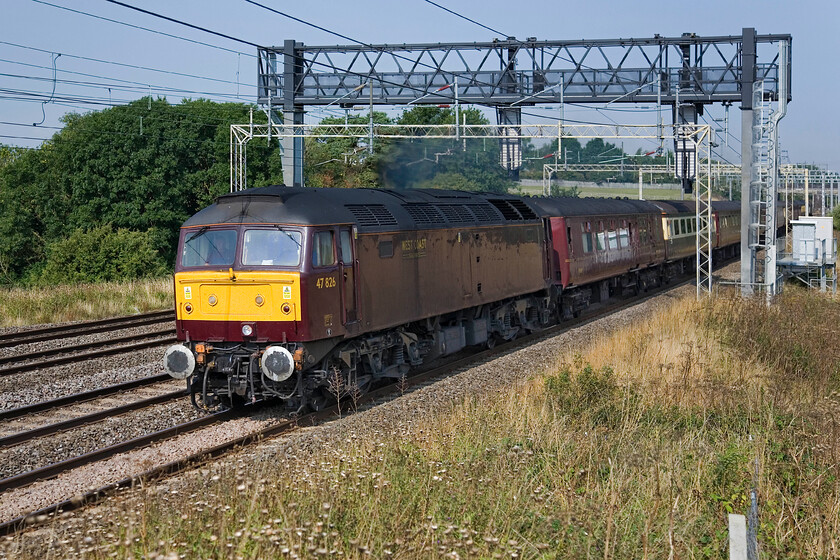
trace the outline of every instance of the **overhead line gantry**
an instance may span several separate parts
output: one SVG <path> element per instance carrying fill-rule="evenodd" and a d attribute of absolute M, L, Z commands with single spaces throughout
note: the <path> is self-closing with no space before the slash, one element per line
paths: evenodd
<path fill-rule="evenodd" d="M 756 252 L 763 250 L 756 242 L 766 228 L 767 180 L 750 169 L 766 162 L 764 143 L 755 140 L 753 110 L 754 103 L 785 103 L 791 99 L 790 34 L 758 35 L 754 28 L 743 28 L 741 35 L 702 37 L 692 33 L 671 37 L 557 41 L 508 37 L 487 42 L 311 46 L 288 39 L 280 46 L 258 48 L 258 103 L 269 113 L 270 122 L 292 127 L 303 124 L 306 107 L 348 106 L 382 106 L 435 105 L 456 102 L 494 107 L 496 113 L 501 163 L 515 179 L 521 164 L 522 108 L 539 104 L 632 103 L 670 105 L 673 125 L 695 125 L 706 104 L 739 104 L 742 111 L 742 183 L 745 193 L 742 211 L 742 254 L 751 256 L 742 267 L 742 284 L 749 287 L 766 282 L 760 266 L 756 267 Z M 290 134 L 282 136 L 285 184 L 303 185 L 303 134 Z M 674 138 L 677 168 L 685 190 L 690 190 L 697 171 L 696 149 L 688 134 Z M 762 158 L 753 157 L 753 145 Z"/>

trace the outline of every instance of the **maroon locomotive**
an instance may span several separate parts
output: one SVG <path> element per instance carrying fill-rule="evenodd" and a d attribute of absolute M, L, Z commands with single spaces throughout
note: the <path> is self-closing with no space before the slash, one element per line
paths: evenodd
<path fill-rule="evenodd" d="M 694 216 L 686 204 L 606 199 L 542 198 L 436 190 L 316 189 L 277 186 L 248 190 L 223 196 L 182 225 L 175 279 L 178 344 L 168 350 L 163 363 L 173 376 L 187 380 L 196 407 L 211 409 L 264 398 L 283 398 L 291 407 L 320 406 L 330 398 L 349 391 L 362 391 L 382 379 L 403 377 L 410 368 L 472 345 L 490 345 L 550 325 L 614 294 L 644 289 L 667 281 L 694 264 Z M 737 252 L 738 230 L 729 208 L 715 207 L 715 250 Z"/>

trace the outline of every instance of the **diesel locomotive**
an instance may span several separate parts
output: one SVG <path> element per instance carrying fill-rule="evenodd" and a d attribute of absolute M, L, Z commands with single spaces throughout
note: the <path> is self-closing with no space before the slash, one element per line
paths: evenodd
<path fill-rule="evenodd" d="M 177 336 L 181 342 L 165 351 L 164 367 L 175 378 L 186 379 L 194 406 L 208 411 L 263 399 L 282 399 L 290 408 L 317 407 L 350 392 L 361 392 L 387 379 L 399 379 L 413 367 L 476 345 L 491 345 L 577 315 L 585 308 L 619 294 L 642 290 L 665 283 L 694 267 L 695 260 L 694 205 L 676 201 L 640 201 L 619 199 L 537 198 L 439 190 L 327 189 L 272 186 L 224 195 L 186 221 L 181 228 L 174 279 Z M 733 256 L 740 248 L 740 202 L 713 202 L 713 247 L 718 256 Z"/>

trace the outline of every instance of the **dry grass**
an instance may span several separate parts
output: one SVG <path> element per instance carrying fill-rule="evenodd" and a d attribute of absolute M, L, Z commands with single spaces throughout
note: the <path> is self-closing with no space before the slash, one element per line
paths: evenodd
<path fill-rule="evenodd" d="M 505 394 L 468 400 L 418 423 L 390 426 L 364 433 L 342 431 L 342 437 L 293 456 L 282 454 L 210 468 L 173 494 L 149 489 L 140 506 L 130 501 L 115 506 L 116 513 L 85 520 L 85 532 L 51 535 L 53 540 L 93 558 L 162 556 L 196 558 L 336 557 L 359 558 L 719 558 L 727 556 L 726 513 L 747 511 L 749 489 L 756 484 L 760 498 L 760 545 L 764 557 L 837 558 L 840 553 L 840 392 L 840 351 L 833 331 L 840 322 L 838 303 L 795 292 L 772 308 L 722 298 L 706 306 L 684 300 L 644 324 L 597 342 L 582 355 L 558 356 L 556 367 Z M 806 321 L 828 325 L 811 335 L 796 327 Z M 25 557 L 39 555 L 22 542 L 15 552 Z M 771 332 L 782 336 L 763 340 Z"/>
<path fill-rule="evenodd" d="M 9 287 L 0 287 L 0 327 L 18 326 L 86 320 L 133 314 L 172 307 L 173 301 L 171 277 L 157 279 L 117 282 L 32 288 Z"/>

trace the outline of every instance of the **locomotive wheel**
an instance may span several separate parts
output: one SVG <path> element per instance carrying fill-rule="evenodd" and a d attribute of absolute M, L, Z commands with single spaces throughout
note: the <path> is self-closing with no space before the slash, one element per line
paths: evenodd
<path fill-rule="evenodd" d="M 306 400 L 309 408 L 316 412 L 322 411 L 335 403 L 335 397 L 324 390 L 318 390 Z"/>

